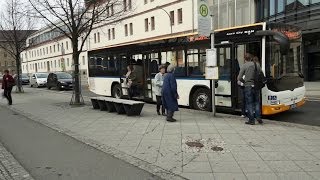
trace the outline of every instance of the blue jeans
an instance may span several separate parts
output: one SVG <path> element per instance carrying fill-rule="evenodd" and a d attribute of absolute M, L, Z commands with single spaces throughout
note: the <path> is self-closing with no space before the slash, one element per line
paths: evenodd
<path fill-rule="evenodd" d="M 248 111 L 247 114 L 248 117 L 250 122 L 255 122 L 255 119 L 260 120 L 261 118 L 261 109 L 260 96 L 260 92 L 259 90 L 255 90 L 253 87 L 249 86 L 248 86 L 246 87 L 245 88 L 245 92 L 246 110 Z"/>

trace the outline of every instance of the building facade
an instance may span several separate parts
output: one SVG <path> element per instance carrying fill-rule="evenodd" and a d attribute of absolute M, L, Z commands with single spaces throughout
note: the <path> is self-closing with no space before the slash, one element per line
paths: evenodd
<path fill-rule="evenodd" d="M 303 62 L 303 73 L 306 81 L 320 81 L 320 0 L 257 0 L 257 21 L 263 21 L 278 22 L 295 25 L 301 27 L 303 32 L 304 57 Z"/>
<path fill-rule="evenodd" d="M 114 22 L 99 25 L 95 26 L 86 42 L 84 50 L 80 56 L 80 67 L 83 79 L 87 79 L 88 59 L 88 51 L 103 49 L 145 42 L 149 42 L 180 37 L 198 37 L 198 0 L 142 0 L 124 0 L 120 7 L 111 7 L 115 9 L 120 9 L 125 12 L 122 17 Z M 24 73 L 65 71 L 68 72 L 73 72 L 72 50 L 70 40 L 66 38 L 53 29 L 45 28 L 33 34 L 27 41 L 28 48 L 23 55 L 23 60 L 22 69 Z M 213 20 L 211 25 L 212 29 L 224 28 L 234 26 L 255 23 L 256 8 L 254 0 L 208 0 Z"/>

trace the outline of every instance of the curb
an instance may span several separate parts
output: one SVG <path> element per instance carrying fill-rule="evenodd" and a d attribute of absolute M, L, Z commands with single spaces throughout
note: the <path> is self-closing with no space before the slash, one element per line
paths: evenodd
<path fill-rule="evenodd" d="M 264 122 L 270 124 L 279 125 L 289 127 L 299 128 L 309 130 L 313 130 L 320 131 L 320 127 L 318 126 L 306 125 L 294 123 L 277 121 L 273 120 L 263 119 Z M 212 116 L 213 119 L 214 118 L 216 117 L 219 118 L 227 118 L 240 119 L 244 119 L 240 117 L 235 115 L 230 114 L 216 113 L 216 116 L 214 117 L 212 115 L 212 112 L 202 111 L 197 110 L 193 109 L 180 108 L 179 110 L 180 112 L 184 112 L 195 113 L 204 114 L 208 116 Z M 44 89 L 44 91 L 53 93 L 60 94 L 68 95 L 66 92 L 62 91 L 52 91 Z M 83 98 L 88 98 L 84 100 L 86 101 L 84 102 L 90 102 L 90 97 L 88 96 L 83 96 Z M 151 105 L 152 107 L 152 104 L 144 104 L 147 105 Z M 311 97 L 307 97 L 307 101 L 309 98 Z M 319 100 L 320 102 L 320 98 L 319 96 Z"/>
<path fill-rule="evenodd" d="M 98 142 L 92 139 L 88 138 L 76 133 L 71 131 L 68 129 L 60 127 L 52 123 L 50 123 L 42 119 L 36 117 L 31 114 L 24 112 L 13 107 L 10 107 L 2 105 L 1 106 L 17 113 L 23 116 L 36 122 L 46 126 L 60 133 L 66 134 L 67 135 L 96 149 L 113 156 L 114 157 L 124 161 L 130 164 L 148 172 L 163 179 L 174 180 L 187 180 L 187 179 L 179 175 L 152 164 L 133 156 L 127 154 L 117 149 Z"/>
<path fill-rule="evenodd" d="M 0 179 L 4 178 L 4 180 L 34 180 L 34 179 L 21 165 L 13 156 L 3 145 L 4 144 L 0 143 Z"/>

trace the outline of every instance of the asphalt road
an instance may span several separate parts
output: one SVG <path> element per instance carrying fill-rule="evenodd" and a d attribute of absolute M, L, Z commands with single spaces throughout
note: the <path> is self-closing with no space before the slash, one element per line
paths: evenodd
<path fill-rule="evenodd" d="M 288 122 L 300 124 L 309 125 L 320 126 L 320 109 L 319 111 L 320 103 L 320 98 L 318 98 L 312 101 L 307 101 L 307 103 L 302 107 L 298 108 L 272 116 L 268 116 L 264 117 L 266 119 L 278 121 Z M 82 95 L 90 97 L 98 95 L 96 95 L 88 90 L 85 86 L 82 89 Z M 72 94 L 72 91 L 66 91 L 64 92 Z"/>
<path fill-rule="evenodd" d="M 147 180 L 160 179 L 147 172 L 95 149 L 76 140 L 68 136 L 62 134 L 32 120 L 28 119 L 5 108 L 0 106 L 0 140 L 4 145 L 33 177 L 37 180 L 109 180 Z"/>

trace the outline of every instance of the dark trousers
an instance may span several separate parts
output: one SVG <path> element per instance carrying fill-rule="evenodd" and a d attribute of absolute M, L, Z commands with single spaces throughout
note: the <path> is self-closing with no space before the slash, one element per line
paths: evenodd
<path fill-rule="evenodd" d="M 247 115 L 249 119 L 249 121 L 253 122 L 256 120 L 254 119 L 260 120 L 261 118 L 261 109 L 260 96 L 260 92 L 259 90 L 255 90 L 253 87 L 249 86 L 247 87 L 245 87 L 245 94 L 246 100 L 245 98 L 246 103 Z"/>
<path fill-rule="evenodd" d="M 6 97 L 6 100 L 7 98 L 9 104 L 12 104 L 12 98 L 11 94 L 12 90 L 12 87 L 8 88 L 5 88 L 4 91 L 4 97 Z"/>
<path fill-rule="evenodd" d="M 167 121 L 169 119 L 173 119 L 174 113 L 174 111 L 171 111 L 167 110 Z"/>
<path fill-rule="evenodd" d="M 244 87 L 241 87 L 242 101 L 241 107 L 242 105 L 241 110 L 242 110 L 241 115 L 247 116 L 246 102 L 245 98 L 246 100 L 245 91 Z"/>
<path fill-rule="evenodd" d="M 131 85 L 131 86 L 128 90 L 128 94 L 130 99 L 136 95 L 137 87 L 137 85 Z"/>
<path fill-rule="evenodd" d="M 161 111 L 163 115 L 165 112 L 165 110 L 163 106 L 162 105 L 162 96 L 156 96 L 157 104 L 157 112 L 160 112 L 160 108 L 161 106 Z"/>

